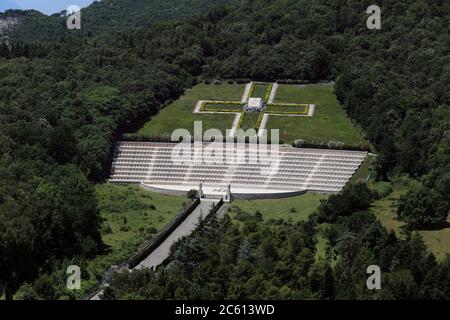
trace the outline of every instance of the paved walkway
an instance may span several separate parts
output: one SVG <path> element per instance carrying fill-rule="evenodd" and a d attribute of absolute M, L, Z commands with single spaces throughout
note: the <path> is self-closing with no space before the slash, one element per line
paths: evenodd
<path fill-rule="evenodd" d="M 249 97 L 250 91 L 252 86 L 252 82 L 251 82 L 247 84 L 246 85 L 245 90 L 243 96 L 241 100 L 241 103 L 246 103 Z"/>
<path fill-rule="evenodd" d="M 315 112 L 316 105 L 312 104 L 310 104 L 309 107 L 308 117 L 313 117 L 313 116 Z"/>
<path fill-rule="evenodd" d="M 268 100 L 268 103 L 272 104 L 273 102 L 274 104 L 274 100 L 279 86 L 278 83 L 273 83 L 272 89 Z"/>
<path fill-rule="evenodd" d="M 181 238 L 190 234 L 194 231 L 199 222 L 199 218 L 201 217 L 205 218 L 209 213 L 214 203 L 216 203 L 220 200 L 202 200 L 201 204 L 173 231 L 165 241 L 136 267 L 134 269 L 151 268 L 155 268 L 164 262 L 170 254 L 170 249 L 173 244 Z"/>

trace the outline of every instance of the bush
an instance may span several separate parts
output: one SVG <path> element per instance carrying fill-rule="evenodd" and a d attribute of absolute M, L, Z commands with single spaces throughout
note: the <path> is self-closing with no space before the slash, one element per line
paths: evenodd
<path fill-rule="evenodd" d="M 398 219 L 408 224 L 408 227 L 412 229 L 423 228 L 432 228 L 437 227 L 446 222 L 449 210 L 449 206 L 443 197 L 434 190 L 423 186 L 411 190 L 400 198 L 397 205 L 397 215 Z"/>
<path fill-rule="evenodd" d="M 393 189 L 390 183 L 388 182 L 377 182 L 373 187 L 375 199 L 381 199 L 385 198 L 390 195 L 393 191 Z"/>
<path fill-rule="evenodd" d="M 150 227 L 147 229 L 147 233 L 151 235 L 152 234 L 156 234 L 158 231 L 156 227 Z"/>
<path fill-rule="evenodd" d="M 197 198 L 198 198 L 199 194 L 198 196 L 198 191 L 194 189 L 191 190 L 187 192 L 187 197 L 193 200 Z"/>
<path fill-rule="evenodd" d="M 316 212 L 319 223 L 327 222 L 331 223 L 335 222 L 338 217 L 343 216 L 349 216 L 358 211 L 362 211 L 368 208 L 374 199 L 374 194 L 365 183 L 348 184 L 339 194 L 331 195 L 326 201 L 322 201 Z"/>
<path fill-rule="evenodd" d="M 102 234 L 111 234 L 113 233 L 110 225 L 106 223 L 104 225 L 103 223 L 101 230 Z"/>
<path fill-rule="evenodd" d="M 251 80 L 249 79 L 237 79 L 236 82 L 238 84 L 246 84 L 251 82 Z"/>
<path fill-rule="evenodd" d="M 243 222 L 249 222 L 254 221 L 258 219 L 259 219 L 255 213 L 255 215 L 249 214 L 251 213 L 240 211 L 242 212 L 238 212 L 234 218 L 235 220 Z"/>
<path fill-rule="evenodd" d="M 126 225 L 122 225 L 120 228 L 121 233 L 122 232 L 126 232 L 130 231 L 130 226 Z"/>

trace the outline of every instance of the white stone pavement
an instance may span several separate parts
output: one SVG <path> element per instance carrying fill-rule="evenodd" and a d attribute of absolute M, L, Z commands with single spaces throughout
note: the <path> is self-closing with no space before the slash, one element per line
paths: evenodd
<path fill-rule="evenodd" d="M 310 104 L 309 107 L 308 117 L 313 117 L 313 116 L 315 112 L 316 105 L 314 104 Z"/>
<path fill-rule="evenodd" d="M 268 102 L 270 104 L 274 103 L 274 100 L 279 86 L 278 83 L 273 83 L 272 89 L 269 97 Z"/>
<path fill-rule="evenodd" d="M 246 103 L 249 97 L 250 92 L 253 82 L 249 82 L 251 83 L 246 84 L 245 90 L 241 100 L 241 103 Z"/>

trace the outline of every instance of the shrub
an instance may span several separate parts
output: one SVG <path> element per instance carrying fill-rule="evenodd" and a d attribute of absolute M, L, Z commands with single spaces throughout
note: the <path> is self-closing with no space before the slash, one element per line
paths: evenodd
<path fill-rule="evenodd" d="M 130 231 L 130 226 L 126 225 L 122 225 L 120 228 L 121 233 L 122 232 L 126 232 Z"/>
<path fill-rule="evenodd" d="M 377 199 L 381 199 L 385 198 L 394 191 L 390 183 L 388 182 L 379 182 L 373 187 L 375 194 L 375 198 Z"/>
<path fill-rule="evenodd" d="M 267 102 L 269 100 L 271 92 L 273 87 L 273 83 L 270 83 L 264 99 Z"/>
<path fill-rule="evenodd" d="M 152 234 L 156 234 L 158 231 L 156 227 L 152 226 L 153 227 L 149 227 L 147 230 L 147 232 L 150 236 Z"/>
<path fill-rule="evenodd" d="M 362 211 L 368 208 L 374 199 L 374 194 L 365 183 L 348 184 L 339 194 L 331 195 L 326 201 L 322 201 L 316 213 L 319 223 L 327 222 L 334 223 L 339 216 L 349 216 L 358 211 Z"/>
<path fill-rule="evenodd" d="M 103 223 L 101 230 L 102 234 L 111 234 L 113 233 L 110 225 L 106 223 L 104 225 Z"/>
<path fill-rule="evenodd" d="M 193 200 L 194 199 L 198 198 L 198 191 L 194 189 L 191 190 L 187 192 L 187 197 Z"/>
<path fill-rule="evenodd" d="M 409 228 L 413 229 L 422 228 L 430 228 L 437 227 L 441 224 L 445 223 L 447 219 L 449 210 L 449 205 L 442 196 L 433 190 L 423 186 L 416 188 L 414 188 L 400 198 L 397 204 L 397 215 L 398 219 L 407 223 Z"/>

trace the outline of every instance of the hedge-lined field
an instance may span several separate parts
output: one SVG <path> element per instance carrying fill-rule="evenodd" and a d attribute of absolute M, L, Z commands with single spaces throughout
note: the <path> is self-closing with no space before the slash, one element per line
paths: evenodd
<path fill-rule="evenodd" d="M 280 85 L 275 98 L 275 104 L 291 103 L 296 104 L 316 104 L 316 109 L 313 118 L 304 117 L 270 116 L 265 129 L 280 129 L 280 139 L 286 144 L 302 138 L 308 143 L 317 143 L 333 141 L 340 141 L 351 146 L 356 146 L 366 143 L 355 126 L 351 122 L 333 94 L 333 87 L 329 85 Z M 170 136 L 175 129 L 184 128 L 193 132 L 194 121 L 202 121 L 203 129 L 217 128 L 225 134 L 226 130 L 231 128 L 235 116 L 231 111 L 241 111 L 243 105 L 239 103 L 245 89 L 245 84 L 224 84 L 216 85 L 199 84 L 188 90 L 177 100 L 169 105 L 147 122 L 135 134 L 145 137 L 158 136 Z M 236 103 L 206 103 L 201 110 L 221 111 L 230 112 L 230 114 L 194 114 L 193 111 L 196 104 L 200 100 L 213 100 L 232 101 Z M 277 113 L 289 112 L 303 114 L 307 114 L 308 110 L 302 106 L 295 107 L 287 106 L 280 107 L 268 104 L 268 113 L 279 112 Z M 243 120 L 243 128 L 256 128 L 258 120 L 258 113 Z M 252 96 L 261 94 L 261 98 L 266 96 L 269 84 L 255 84 Z"/>
<path fill-rule="evenodd" d="M 300 115 L 307 115 L 309 110 L 309 106 L 305 104 L 292 105 L 280 104 L 268 104 L 266 109 L 267 113 L 291 114 Z"/>
<path fill-rule="evenodd" d="M 243 114 L 244 118 L 243 120 L 240 128 L 244 130 L 253 129 L 257 130 L 257 124 L 260 113 L 250 112 L 244 112 Z"/>
<path fill-rule="evenodd" d="M 208 111 L 227 112 L 242 112 L 244 104 L 236 103 L 211 103 L 207 102 L 209 103 L 204 103 L 201 108 L 201 111 Z"/>
<path fill-rule="evenodd" d="M 270 116 L 266 127 L 266 129 L 280 129 L 280 139 L 287 143 L 293 142 L 298 139 L 302 139 L 309 143 L 317 142 L 341 141 L 347 145 L 356 146 L 366 143 L 365 139 L 361 135 L 358 130 L 349 119 L 333 93 L 333 86 L 329 85 L 314 85 L 280 85 L 275 98 L 275 103 L 304 103 L 315 104 L 316 108 L 313 117 L 284 117 Z"/>
<path fill-rule="evenodd" d="M 237 200 L 233 202 L 228 212 L 231 217 L 235 217 L 241 213 L 253 214 L 258 211 L 260 212 L 265 220 L 272 219 L 291 219 L 294 221 L 304 221 L 319 207 L 321 199 L 327 199 L 328 195 L 323 194 L 307 193 L 307 194 L 289 198 L 283 199 L 255 200 Z"/>
<path fill-rule="evenodd" d="M 251 97 L 265 99 L 266 96 L 269 89 L 269 84 L 254 84 L 254 87 L 252 92 L 251 93 Z"/>
<path fill-rule="evenodd" d="M 235 115 L 232 113 L 228 114 L 193 114 L 194 108 L 198 100 L 221 100 L 240 101 L 245 89 L 245 84 L 227 84 L 215 85 L 199 84 L 190 89 L 186 90 L 185 94 L 162 110 L 156 115 L 144 124 L 144 126 L 135 132 L 138 135 L 146 137 L 171 135 L 174 130 L 180 128 L 185 128 L 193 132 L 194 121 L 202 121 L 204 130 L 211 128 L 221 129 L 224 135 L 226 130 L 231 128 Z"/>

